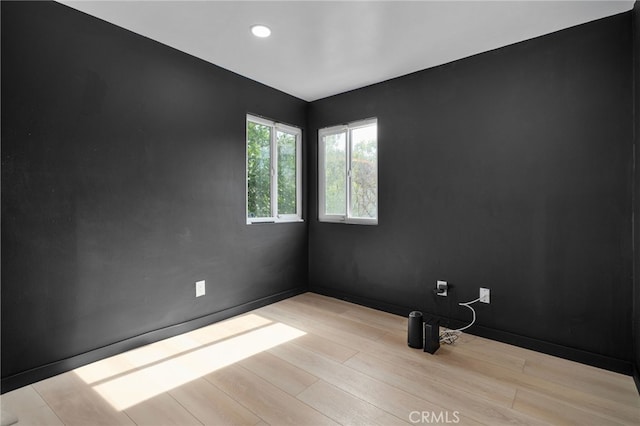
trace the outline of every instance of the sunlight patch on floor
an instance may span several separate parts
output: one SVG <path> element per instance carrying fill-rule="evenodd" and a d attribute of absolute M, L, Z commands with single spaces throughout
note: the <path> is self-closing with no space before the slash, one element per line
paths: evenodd
<path fill-rule="evenodd" d="M 272 323 L 273 322 L 261 316 L 253 314 L 248 314 L 213 324 L 179 335 L 98 361 L 73 370 L 85 383 L 92 384 L 162 360 L 178 354 L 258 328 Z"/>
<path fill-rule="evenodd" d="M 281 323 L 274 323 L 256 315 L 252 314 L 228 322 L 211 325 L 209 330 L 200 329 L 109 358 L 74 370 L 77 375 L 116 409 L 120 411 L 237 362 L 306 334 L 305 332 Z"/>

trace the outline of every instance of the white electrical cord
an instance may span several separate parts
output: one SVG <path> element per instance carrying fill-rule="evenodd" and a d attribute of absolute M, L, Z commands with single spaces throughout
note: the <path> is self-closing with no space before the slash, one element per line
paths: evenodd
<path fill-rule="evenodd" d="M 476 319 L 476 313 L 472 306 L 469 305 L 480 301 L 480 297 L 472 301 L 461 303 L 459 303 L 460 306 L 464 306 L 468 308 L 472 311 L 472 319 L 471 323 L 461 328 L 453 330 L 447 330 L 443 331 L 440 335 L 440 342 L 447 344 L 452 344 L 458 339 L 460 332 L 470 327 L 475 323 Z"/>

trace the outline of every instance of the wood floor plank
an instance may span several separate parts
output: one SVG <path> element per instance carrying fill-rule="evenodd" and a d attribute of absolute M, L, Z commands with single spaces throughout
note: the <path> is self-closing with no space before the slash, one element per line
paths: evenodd
<path fill-rule="evenodd" d="M 533 359 L 527 359 L 523 372 L 529 375 L 533 375 L 557 383 L 585 391 L 596 392 L 603 397 L 626 404 L 637 404 L 640 408 L 640 400 L 633 394 L 634 384 L 628 381 L 626 376 L 594 367 L 548 356 L 544 361 Z"/>
<path fill-rule="evenodd" d="M 124 411 L 138 426 L 200 426 L 204 424 L 197 419 L 171 396 L 167 393 L 163 393 L 129 408 Z"/>
<path fill-rule="evenodd" d="M 7 412 L 18 418 L 18 426 L 26 426 L 31 425 L 36 426 L 40 425 L 57 426 L 62 426 L 63 424 L 53 411 L 32 386 L 28 386 L 0 395 L 0 403 L 2 410 Z"/>
<path fill-rule="evenodd" d="M 215 426 L 222 425 L 256 425 L 262 420 L 251 411 L 208 381 L 203 378 L 200 378 L 168 392 L 172 396 L 196 418 L 205 425 Z"/>
<path fill-rule="evenodd" d="M 246 314 L 235 317 L 194 330 L 188 333 L 190 337 L 202 344 L 209 344 L 233 337 L 270 324 L 271 320 L 251 312 Z"/>
<path fill-rule="evenodd" d="M 320 380 L 298 395 L 299 399 L 343 425 L 355 425 L 406 426 L 410 423 L 399 418 L 336 387 Z"/>
<path fill-rule="evenodd" d="M 448 366 L 446 355 L 437 353 L 433 355 L 411 348 L 406 347 L 395 350 L 368 352 L 358 354 L 362 358 L 372 357 L 400 368 L 408 369 L 416 374 L 428 376 L 429 381 L 435 384 L 443 384 L 454 387 L 465 392 L 469 392 L 506 407 L 511 406 L 515 393 L 516 385 L 489 380 L 476 372 L 463 369 L 458 366 Z"/>
<path fill-rule="evenodd" d="M 431 360 L 447 368 L 459 368 L 465 371 L 475 372 L 485 377 L 489 374 L 496 375 L 496 377 L 501 377 L 505 375 L 510 375 L 513 370 L 504 365 L 498 364 L 493 362 L 486 357 L 469 356 L 458 349 L 458 348 L 467 344 L 463 341 L 459 339 L 454 345 L 441 345 L 436 354 Z M 395 339 L 396 343 L 395 347 L 400 347 L 400 341 L 396 335 L 391 341 L 388 336 L 384 336 L 383 342 L 391 343 Z M 516 369 L 517 372 L 522 369 Z"/>
<path fill-rule="evenodd" d="M 518 411 L 528 414 L 536 418 L 545 420 L 551 424 L 558 425 L 596 425 L 600 426 L 620 424 L 591 412 L 587 412 L 565 404 L 553 398 L 535 392 L 519 389 L 517 392 L 513 408 Z"/>
<path fill-rule="evenodd" d="M 319 308 L 312 306 L 306 306 L 295 300 L 285 300 L 278 303 L 279 305 L 298 315 L 305 315 L 307 318 L 310 315 L 324 315 L 323 324 L 335 327 L 349 332 L 367 339 L 376 340 L 389 331 L 375 325 L 366 324 L 336 315 L 328 315 Z"/>
<path fill-rule="evenodd" d="M 289 425 L 296 426 L 308 424 L 319 425 L 337 425 L 334 421 L 273 385 L 246 369 L 238 365 L 232 365 L 206 376 L 206 379 L 246 407 L 251 407 L 251 410 L 268 423 L 278 425 Z"/>
<path fill-rule="evenodd" d="M 338 316 L 351 319 L 361 322 L 365 324 L 369 324 L 381 327 L 386 330 L 396 330 L 406 335 L 407 327 L 407 319 L 403 317 L 371 309 L 356 305 L 354 306 Z"/>
<path fill-rule="evenodd" d="M 595 379 L 613 383 L 627 391 L 635 389 L 633 383 L 628 382 L 629 376 L 582 364 L 528 349 L 484 338 L 479 337 L 465 346 L 471 349 L 476 350 L 488 355 L 497 352 L 508 354 L 542 365 L 560 372 L 568 372 L 570 371 L 578 376 L 587 376 L 591 380 Z"/>
<path fill-rule="evenodd" d="M 640 418 L 640 400 L 635 390 L 630 389 L 626 397 L 632 402 L 628 403 L 623 400 L 614 400 L 607 397 L 597 391 L 593 392 L 586 388 L 576 388 L 555 380 L 549 380 L 522 372 L 518 372 L 494 366 L 487 367 L 486 363 L 480 362 L 475 359 L 466 359 L 453 347 L 440 348 L 448 353 L 448 361 L 451 365 L 486 376 L 486 380 L 516 386 L 516 387 L 546 394 L 575 407 L 583 407 L 597 413 L 605 414 L 611 418 L 626 422 L 633 418 Z M 556 362 L 569 362 L 552 356 Z M 632 381 L 631 377 L 626 378 Z"/>
<path fill-rule="evenodd" d="M 461 344 L 456 347 L 457 352 L 463 353 L 467 356 L 486 361 L 499 366 L 510 369 L 514 371 L 521 372 L 523 371 L 526 360 L 525 358 L 515 356 L 503 353 L 498 350 L 492 350 L 492 348 L 485 348 L 485 350 L 479 350 L 476 348 L 471 348 L 465 344 Z"/>
<path fill-rule="evenodd" d="M 306 348 L 338 362 L 344 362 L 353 356 L 358 353 L 358 351 L 324 338 L 320 337 L 312 333 L 310 333 L 295 340 L 295 344 Z"/>
<path fill-rule="evenodd" d="M 313 293 L 308 292 L 293 297 L 287 300 L 309 307 L 319 309 L 325 312 L 330 312 L 336 314 L 341 314 L 347 311 L 350 307 L 350 306 L 337 299 L 328 297 Z"/>
<path fill-rule="evenodd" d="M 277 305 L 272 305 L 261 308 L 261 313 L 265 316 L 277 321 L 283 322 L 302 330 L 306 332 L 323 338 L 356 351 L 370 350 L 375 348 L 375 340 L 363 336 L 352 330 L 340 327 L 334 324 L 326 324 L 324 317 L 320 321 L 318 316 L 311 313 L 293 310 L 289 306 Z M 375 338 L 377 339 L 385 335 L 384 334 Z"/>
<path fill-rule="evenodd" d="M 74 372 L 87 384 L 94 384 L 131 371 L 137 367 L 127 359 L 127 353 L 125 353 L 100 360 L 75 369 Z"/>
<path fill-rule="evenodd" d="M 358 321 L 364 324 L 373 325 L 388 330 L 404 330 L 406 334 L 407 319 L 401 316 L 336 299 L 313 293 L 305 293 L 303 296 L 308 299 L 314 300 L 314 306 L 321 308 L 325 308 L 325 304 L 332 304 L 334 313 L 335 312 L 341 317 Z"/>
<path fill-rule="evenodd" d="M 132 425 L 135 423 L 124 413 L 119 411 L 86 384 L 73 372 L 68 372 L 34 384 L 33 386 L 65 425 L 69 426 L 104 425 Z"/>
<path fill-rule="evenodd" d="M 267 352 L 262 352 L 244 360 L 238 364 L 293 396 L 296 396 L 318 380 L 316 377 L 301 369 Z"/>
<path fill-rule="evenodd" d="M 491 380 L 487 380 L 487 376 L 474 371 L 462 368 L 458 365 L 450 365 L 447 361 L 446 351 L 442 349 L 432 355 L 417 349 L 410 348 L 404 344 L 387 345 L 382 349 L 366 353 L 383 360 L 405 366 L 420 374 L 428 374 L 429 380 L 438 383 L 443 383 L 465 391 L 469 391 L 505 406 L 511 406 L 515 393 L 516 385 Z"/>
<path fill-rule="evenodd" d="M 475 341 L 482 338 L 476 336 L 472 339 L 467 338 L 468 335 L 463 333 L 455 344 L 457 353 L 463 353 L 467 356 L 473 357 L 479 360 L 492 363 L 501 367 L 511 369 L 519 372 L 523 371 L 526 359 L 524 357 L 512 355 L 499 350 L 492 350 L 491 346 L 470 345 L 469 341 Z M 406 344 L 407 336 L 406 327 L 402 332 L 392 331 L 383 336 L 380 341 L 396 345 Z"/>
<path fill-rule="evenodd" d="M 433 402 L 436 402 L 450 412 L 456 411 L 463 415 L 474 419 L 481 423 L 490 424 L 530 424 L 536 420 L 526 415 L 516 412 L 510 408 L 515 394 L 515 390 L 507 401 L 500 400 L 498 404 L 493 401 L 494 397 L 489 394 L 482 396 L 456 388 L 445 383 L 432 382 L 428 373 L 420 372 L 397 363 L 381 360 L 367 354 L 359 354 L 345 363 L 349 367 L 403 390 Z"/>
<path fill-rule="evenodd" d="M 452 366 L 457 366 L 461 369 L 465 369 L 481 375 L 485 375 L 485 380 L 497 383 L 501 383 L 545 394 L 574 407 L 582 407 L 594 413 L 599 413 L 613 419 L 618 419 L 624 423 L 632 419 L 640 418 L 639 399 L 633 396 L 633 391 L 629 393 L 629 398 L 637 402 L 629 404 L 619 401 L 608 399 L 597 393 L 591 393 L 586 389 L 577 389 L 555 381 L 548 380 L 521 372 L 514 371 L 494 366 L 487 367 L 485 363 L 479 362 L 475 359 L 467 359 L 465 367 L 465 359 L 459 355 L 455 347 L 440 348 L 450 353 L 448 359 Z"/>
<path fill-rule="evenodd" d="M 458 358 L 456 363 L 450 365 L 447 360 L 442 357 L 440 350 L 437 356 L 433 357 L 415 349 L 407 349 L 406 340 L 399 341 L 395 338 L 387 341 L 384 337 L 377 341 L 370 341 L 334 328 L 326 329 L 321 323 L 311 327 L 311 332 L 331 340 L 338 341 L 357 349 L 362 352 L 384 357 L 388 359 L 403 358 L 403 362 L 413 362 L 419 365 L 426 359 L 431 359 L 437 364 L 434 366 L 445 370 L 437 370 L 433 373 L 433 377 L 439 377 L 441 382 L 455 381 L 456 377 L 461 378 L 459 382 L 461 386 L 472 386 L 476 391 L 494 393 L 496 385 L 500 389 L 500 384 L 488 386 L 486 376 L 483 371 L 485 363 L 479 361 L 473 366 L 484 373 L 462 368 L 464 365 Z M 502 390 L 507 398 L 512 398 L 515 387 L 510 384 L 502 386 Z M 500 371 L 503 367 L 493 365 Z"/>
<path fill-rule="evenodd" d="M 306 349 L 293 345 L 284 345 L 269 350 L 274 354 L 348 393 L 402 419 L 408 419 L 412 411 L 446 412 L 445 408 L 439 405 L 421 398 L 366 375 L 349 367 L 324 357 Z M 461 416 L 462 421 L 466 424 L 482 424 L 468 417 Z"/>
<path fill-rule="evenodd" d="M 119 410 L 124 410 L 144 402 L 192 380 L 198 376 L 191 371 L 189 360 L 178 356 L 163 356 L 165 347 L 159 341 L 153 349 L 146 347 L 144 352 L 137 352 L 135 362 L 142 362 L 142 365 L 124 374 L 115 376 L 92 385 L 94 390 L 114 407 Z"/>

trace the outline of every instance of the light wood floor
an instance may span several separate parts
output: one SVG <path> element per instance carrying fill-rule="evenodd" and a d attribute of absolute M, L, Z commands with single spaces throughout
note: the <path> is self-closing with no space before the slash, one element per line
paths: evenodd
<path fill-rule="evenodd" d="M 640 399 L 632 378 L 474 336 L 464 334 L 454 345 L 442 346 L 434 356 L 406 345 L 406 319 L 311 293 L 307 293 L 222 322 L 91 364 L 75 370 L 2 395 L 1 406 L 19 418 L 18 426 L 31 425 L 297 425 L 353 424 L 362 425 L 454 424 L 575 424 L 579 425 L 640 424 Z"/>

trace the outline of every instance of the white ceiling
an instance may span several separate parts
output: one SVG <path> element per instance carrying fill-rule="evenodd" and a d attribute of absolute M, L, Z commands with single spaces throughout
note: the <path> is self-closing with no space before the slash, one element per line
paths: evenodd
<path fill-rule="evenodd" d="M 60 0 L 64 4 L 305 100 L 311 101 L 442 64 L 593 20 L 630 10 L 634 1 L 355 1 L 79 1 Z M 259 40 L 250 34 L 249 27 L 257 23 L 267 24 L 272 30 L 272 37 Z"/>

